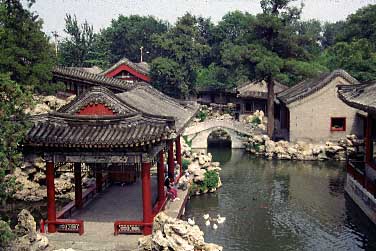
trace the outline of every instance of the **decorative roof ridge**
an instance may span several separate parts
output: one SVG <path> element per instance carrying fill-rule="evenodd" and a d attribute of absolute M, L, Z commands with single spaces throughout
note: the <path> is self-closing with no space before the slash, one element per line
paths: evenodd
<path fill-rule="evenodd" d="M 288 104 L 292 103 L 298 100 L 306 97 L 316 92 L 324 87 L 331 82 L 334 78 L 339 77 L 343 78 L 353 85 L 361 83 L 354 78 L 348 73 L 342 69 L 337 69 L 329 73 L 323 73 L 315 78 L 308 79 L 304 80 L 293 86 L 283 91 L 277 95 L 278 97 L 283 103 Z M 300 91 L 299 88 L 304 87 L 305 83 L 311 85 Z M 294 93 L 295 90 L 299 93 Z M 313 83 L 309 83 L 310 80 Z M 289 95 L 293 95 L 290 98 Z"/>
<path fill-rule="evenodd" d="M 267 82 L 264 79 L 260 80 L 258 79 L 254 79 L 256 80 L 250 80 L 246 81 L 238 86 L 236 88 L 237 91 L 241 91 L 239 90 L 242 89 L 250 85 L 265 84 L 266 86 Z M 276 80 L 273 80 L 275 88 L 276 87 L 280 87 L 282 89 L 287 90 L 289 87 L 283 84 Z"/>
<path fill-rule="evenodd" d="M 130 83 L 114 78 L 110 78 L 103 75 L 91 73 L 77 69 L 73 69 L 68 67 L 62 66 L 55 66 L 53 69 L 53 73 L 57 75 L 61 75 L 71 77 L 76 79 L 80 79 L 87 82 L 92 85 L 103 85 L 116 88 L 124 91 L 132 89 L 137 83 L 138 82 Z"/>
<path fill-rule="evenodd" d="M 137 64 L 139 63 L 135 63 L 128 59 L 129 58 L 123 57 L 109 68 L 106 70 L 101 72 L 100 75 L 105 75 L 110 72 L 111 72 L 117 68 L 121 65 L 124 64 L 145 75 L 149 76 L 149 72 L 144 69 Z"/>

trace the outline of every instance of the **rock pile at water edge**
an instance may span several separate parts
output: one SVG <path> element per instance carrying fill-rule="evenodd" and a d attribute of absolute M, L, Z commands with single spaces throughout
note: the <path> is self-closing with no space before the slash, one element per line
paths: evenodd
<path fill-rule="evenodd" d="M 165 251 L 169 250 L 178 251 L 220 251 L 224 248 L 215 244 L 209 243 L 205 243 L 204 238 L 204 234 L 197 225 L 190 226 L 187 222 L 169 217 L 165 213 L 161 212 L 154 218 L 153 227 L 153 231 L 152 235 L 146 236 L 139 239 L 139 246 L 142 250 L 159 251 Z"/>

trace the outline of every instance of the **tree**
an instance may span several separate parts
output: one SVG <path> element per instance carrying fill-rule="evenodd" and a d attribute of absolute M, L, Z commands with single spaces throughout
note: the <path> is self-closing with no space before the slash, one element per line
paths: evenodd
<path fill-rule="evenodd" d="M 31 106 L 31 92 L 28 91 L 22 86 L 11 80 L 9 74 L 0 74 L 0 121 L 1 127 L 0 134 L 0 202 L 3 202 L 10 198 L 15 188 L 15 184 L 13 179 L 6 179 L 5 174 L 10 171 L 21 165 L 22 155 L 19 151 L 19 144 L 23 138 L 28 127 L 24 110 Z"/>
<path fill-rule="evenodd" d="M 132 61 L 136 62 L 140 62 L 140 48 L 143 47 L 143 57 L 144 61 L 149 62 L 156 57 L 160 56 L 152 43 L 152 37 L 155 35 L 161 34 L 166 32 L 168 27 L 168 23 L 157 19 L 151 16 L 144 17 L 136 15 L 126 16 L 120 15 L 116 20 L 112 19 L 111 26 L 101 31 L 99 35 L 101 41 L 106 41 L 108 54 L 108 59 L 111 64 L 116 62 L 122 58 L 125 57 Z"/>
<path fill-rule="evenodd" d="M 93 26 L 88 24 L 86 20 L 83 24 L 79 25 L 76 16 L 72 16 L 69 14 L 67 14 L 65 20 L 65 27 L 64 31 L 66 32 L 68 36 L 59 46 L 59 62 L 63 65 L 67 66 L 84 67 L 88 67 L 93 65 L 90 61 L 90 55 L 93 59 L 95 55 L 93 49 L 95 39 L 95 35 L 93 31 Z"/>
<path fill-rule="evenodd" d="M 325 61 L 328 68 L 332 70 L 340 68 L 345 70 L 349 72 L 352 76 L 361 81 L 370 81 L 376 79 L 376 56 L 375 45 L 366 39 L 362 39 L 351 42 L 338 42 L 333 46 L 327 49 L 323 56 Z"/>
<path fill-rule="evenodd" d="M 291 76 L 298 75 L 301 77 L 312 76 L 325 69 L 312 60 L 314 58 L 312 54 L 311 46 L 306 47 L 301 45 L 311 44 L 317 42 L 318 27 L 314 22 L 308 23 L 299 23 L 302 8 L 290 7 L 289 4 L 295 0 L 260 0 L 263 13 L 256 15 L 256 21 L 253 27 L 256 33 L 256 37 L 250 49 L 250 60 L 255 66 L 255 72 L 256 78 L 266 80 L 268 88 L 267 109 L 268 123 L 267 130 L 269 137 L 272 137 L 274 132 L 274 101 L 275 97 L 274 90 L 274 80 L 278 80 L 284 83 L 289 83 Z"/>
<path fill-rule="evenodd" d="M 24 8 L 19 0 L 0 0 L 0 46 L 1 50 L 0 57 L 0 73 L 10 73 L 11 79 L 22 85 L 32 86 L 37 88 L 37 90 L 42 91 L 44 86 L 52 77 L 51 71 L 54 60 L 55 59 L 52 46 L 49 44 L 47 36 L 41 31 L 42 27 L 42 20 L 35 14 Z"/>
<path fill-rule="evenodd" d="M 201 42 L 206 40 L 202 36 L 199 29 L 197 18 L 188 13 L 183 16 L 184 17 L 179 18 L 175 26 L 168 30 L 166 33 L 154 36 L 153 41 L 160 55 L 164 58 L 168 58 L 170 63 L 169 65 L 174 65 L 176 73 L 182 81 L 180 84 L 181 88 L 177 89 L 174 96 L 181 98 L 186 98 L 190 95 L 195 94 L 195 83 L 197 71 L 201 66 L 203 60 L 210 51 L 210 46 Z M 168 79 L 168 78 L 162 76 L 171 74 L 170 71 L 164 73 L 156 74 L 152 70 L 151 75 L 152 83 L 157 82 L 163 84 L 163 80 Z M 165 82 L 166 87 L 175 85 L 172 83 Z M 163 91 L 165 91 L 164 86 L 155 85 Z M 156 62 L 152 61 L 152 68 L 155 68 Z"/>

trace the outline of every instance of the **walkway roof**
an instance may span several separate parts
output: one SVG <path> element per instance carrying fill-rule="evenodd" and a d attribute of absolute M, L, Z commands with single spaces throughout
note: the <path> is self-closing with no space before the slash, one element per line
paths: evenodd
<path fill-rule="evenodd" d="M 342 85 L 338 86 L 338 94 L 340 99 L 350 106 L 367 112 L 376 113 L 376 82 L 369 84 L 347 85 Z"/>
<path fill-rule="evenodd" d="M 354 84 L 359 84 L 359 82 L 344 70 L 336 70 L 330 73 L 324 73 L 315 78 L 305 80 L 278 94 L 277 96 L 283 103 L 288 104 L 292 103 L 303 98 L 308 96 L 316 92 L 324 87 L 337 77 L 341 77 L 348 81 L 349 83 Z"/>

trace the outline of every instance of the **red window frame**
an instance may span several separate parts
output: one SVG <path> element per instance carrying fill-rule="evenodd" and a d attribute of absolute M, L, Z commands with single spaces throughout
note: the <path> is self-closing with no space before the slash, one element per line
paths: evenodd
<path fill-rule="evenodd" d="M 331 117 L 330 124 L 330 131 L 346 131 L 346 117 Z M 343 119 L 344 121 L 343 127 L 341 128 L 334 128 L 333 125 L 333 119 Z"/>

